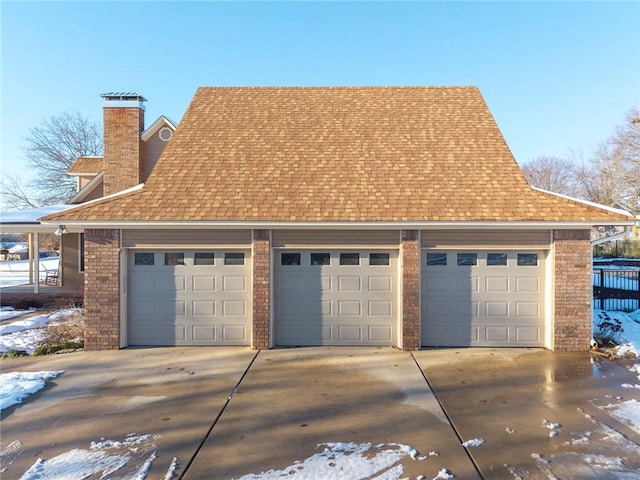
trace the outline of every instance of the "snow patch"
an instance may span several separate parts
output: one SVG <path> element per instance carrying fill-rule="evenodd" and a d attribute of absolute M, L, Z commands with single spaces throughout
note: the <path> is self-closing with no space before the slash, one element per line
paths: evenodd
<path fill-rule="evenodd" d="M 461 445 L 464 447 L 478 447 L 484 444 L 485 440 L 482 438 L 475 438 L 466 441 Z"/>
<path fill-rule="evenodd" d="M 5 409 L 21 402 L 29 396 L 44 388 L 46 381 L 56 377 L 64 372 L 62 371 L 42 371 L 38 372 L 15 372 L 0 374 L 0 410 Z"/>

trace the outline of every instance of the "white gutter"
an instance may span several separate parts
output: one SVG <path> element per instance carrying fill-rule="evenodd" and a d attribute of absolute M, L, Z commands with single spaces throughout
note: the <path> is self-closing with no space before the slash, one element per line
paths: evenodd
<path fill-rule="evenodd" d="M 531 186 L 532 189 L 543 193 L 553 195 L 576 202 L 602 209 L 618 214 L 628 216 L 634 219 L 634 216 L 629 212 L 625 210 L 611 207 L 586 200 L 573 197 L 566 195 L 553 192 L 546 190 L 533 186 Z"/>
<path fill-rule="evenodd" d="M 475 222 L 463 221 L 459 222 L 449 221 L 445 222 L 425 221 L 389 221 L 373 222 L 369 221 L 319 222 L 301 222 L 289 221 L 285 222 L 269 221 L 132 221 L 65 221 L 55 220 L 41 223 L 45 225 L 56 225 L 63 224 L 69 229 L 99 228 L 114 229 L 251 229 L 267 229 L 276 230 L 280 229 L 327 230 L 355 230 L 359 229 L 382 230 L 412 229 L 433 230 L 439 229 L 466 230 L 498 229 L 523 230 L 566 229 L 585 229 L 602 223 L 581 221 L 571 222 L 537 221 L 528 222 L 524 221 L 479 221 Z M 633 226 L 633 220 L 626 222 L 616 222 L 618 226 Z"/>
<path fill-rule="evenodd" d="M 624 238 L 624 237 L 629 235 L 629 231 L 630 231 L 629 227 L 625 227 L 624 231 L 620 233 L 601 238 L 591 241 L 591 245 L 594 246 L 598 245 L 612 241 L 615 241 Z"/>

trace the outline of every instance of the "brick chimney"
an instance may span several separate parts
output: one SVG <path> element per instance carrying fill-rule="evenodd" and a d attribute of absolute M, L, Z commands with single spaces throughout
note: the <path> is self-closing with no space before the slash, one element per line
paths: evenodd
<path fill-rule="evenodd" d="M 127 93 L 115 92 L 100 95 L 104 99 L 103 108 L 104 152 L 104 196 L 109 195 L 132 187 L 141 183 L 143 162 L 142 161 L 142 145 L 141 134 L 144 129 L 144 103 L 146 99 L 137 93 Z"/>

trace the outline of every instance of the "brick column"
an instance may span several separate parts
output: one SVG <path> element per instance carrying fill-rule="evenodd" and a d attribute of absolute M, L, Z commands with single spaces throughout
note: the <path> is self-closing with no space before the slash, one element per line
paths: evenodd
<path fill-rule="evenodd" d="M 85 258 L 84 303 L 86 323 L 85 336 L 85 350 L 106 350 L 119 348 L 119 329 L 120 295 L 119 268 L 120 264 L 119 249 L 120 230 L 110 229 L 86 229 L 85 234 Z"/>
<path fill-rule="evenodd" d="M 402 246 L 401 250 L 402 272 L 402 310 L 403 314 L 402 323 L 402 348 L 407 351 L 414 350 L 418 350 L 420 346 L 420 254 L 419 235 L 417 230 L 404 230 L 402 233 Z"/>
<path fill-rule="evenodd" d="M 555 230 L 553 234 L 554 240 L 555 289 L 554 300 L 554 331 L 553 350 L 560 351 L 579 351 L 588 350 L 591 335 L 592 297 L 590 230 Z"/>
<path fill-rule="evenodd" d="M 253 324 L 252 347 L 255 349 L 268 349 L 270 344 L 269 331 L 270 307 L 270 250 L 271 246 L 269 230 L 253 230 L 252 235 L 252 262 L 253 270 L 252 274 L 253 282 Z"/>

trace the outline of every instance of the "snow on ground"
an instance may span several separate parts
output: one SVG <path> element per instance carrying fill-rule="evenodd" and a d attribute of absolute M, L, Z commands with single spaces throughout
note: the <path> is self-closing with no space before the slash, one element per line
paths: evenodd
<path fill-rule="evenodd" d="M 608 322 L 615 326 L 619 337 L 620 344 L 617 348 L 617 353 L 621 355 L 628 353 L 633 353 L 636 357 L 640 357 L 640 309 L 633 312 L 607 311 L 595 309 L 593 310 L 592 324 L 593 332 L 597 332 L 600 325 L 604 322 Z"/>
<path fill-rule="evenodd" d="M 294 480 L 303 480 L 319 478 L 354 479 L 377 478 L 381 480 L 399 480 L 403 478 L 403 461 L 426 460 L 436 451 L 421 457 L 413 447 L 399 444 L 384 444 L 373 446 L 369 443 L 338 443 L 319 444 L 321 451 L 282 470 L 247 474 L 240 480 L 273 480 L 285 476 Z M 45 478 L 87 478 L 93 475 L 106 479 L 116 471 L 119 479 L 144 480 L 156 456 L 156 436 L 131 434 L 122 441 L 102 440 L 94 442 L 86 449 L 74 449 L 50 459 L 41 458 L 23 475 L 21 480 L 33 480 Z M 39 315 L 26 320 L 0 326 L 0 352 L 13 348 L 29 351 L 36 346 L 44 323 L 59 321 L 77 309 L 69 309 L 49 315 Z M 631 313 L 594 310 L 593 319 L 594 329 L 601 321 L 615 319 L 621 328 L 619 353 L 632 352 L 640 358 L 640 310 Z M 47 379 L 53 378 L 63 372 L 37 372 L 31 374 L 19 373 L 0 375 L 0 386 L 7 390 L 6 397 L 15 403 L 21 401 L 44 386 Z M 585 479 L 596 478 L 597 472 L 617 475 L 609 478 L 630 478 L 621 458 L 590 454 L 579 454 L 585 467 Z M 640 402 L 634 399 L 624 401 L 600 408 L 640 434 Z M 574 468 L 577 452 L 545 456 L 534 453 L 540 471 L 549 478 L 560 478 L 563 469 Z M 633 444 L 605 425 L 597 424 L 593 432 L 578 434 L 569 444 L 579 447 L 587 446 L 597 434 L 621 448 L 637 449 L 637 445 Z M 454 473 L 444 468 L 433 480 L 455 478 Z M 172 479 L 177 466 L 177 459 L 173 460 L 164 480 Z M 562 425 L 543 421 L 543 426 L 556 433 Z M 515 478 L 521 478 L 517 467 L 504 465 Z M 468 441 L 468 446 L 482 446 L 481 438 Z M 631 368 L 640 381 L 640 362 Z M 39 388 L 26 386 L 30 380 Z"/>
<path fill-rule="evenodd" d="M 18 372 L 4 373 L 0 374 L 0 411 L 16 404 L 20 403 L 26 398 L 44 388 L 46 381 L 56 377 L 64 372 L 60 371 L 42 371 L 40 372 Z"/>
<path fill-rule="evenodd" d="M 5 287 L 28 284 L 29 282 L 29 260 L 20 260 L 16 261 L 0 262 L 0 287 Z M 40 273 L 39 277 L 41 281 L 44 281 L 47 271 L 57 270 L 59 266 L 60 257 L 46 257 L 40 259 L 39 266 Z"/>
<path fill-rule="evenodd" d="M 68 318 L 78 315 L 83 310 L 79 309 L 71 308 L 57 311 L 51 314 L 36 315 L 26 319 L 0 325 L 0 355 L 10 350 L 24 351 L 31 355 L 39 345 L 44 337 L 46 324 L 51 324 L 63 321 Z M 12 313 L 16 316 L 33 312 L 33 310 L 13 310 Z"/>
<path fill-rule="evenodd" d="M 420 456 L 416 450 L 411 446 L 399 444 L 381 444 L 374 446 L 370 443 L 324 443 L 317 446 L 323 450 L 302 461 L 298 461 L 282 470 L 271 470 L 257 474 L 250 474 L 242 476 L 239 480 L 275 480 L 285 477 L 292 480 L 310 480 L 324 478 L 338 480 L 356 480 L 372 478 L 390 480 L 401 480 L 404 472 L 402 461 L 408 457 L 417 461 L 427 460 L 429 456 Z M 440 475 L 434 478 L 455 478 L 451 476 L 447 477 Z M 450 471 L 443 472 L 451 475 Z"/>
<path fill-rule="evenodd" d="M 12 307 L 4 306 L 0 306 L 0 322 L 18 317 L 35 311 L 35 309 L 23 310 L 16 310 Z"/>
<path fill-rule="evenodd" d="M 123 480 L 145 480 L 152 463 L 157 457 L 156 452 L 158 436 L 144 435 L 138 435 L 132 432 L 123 441 L 104 440 L 97 442 L 92 442 L 88 449 L 74 449 L 50 459 L 39 458 L 29 470 L 23 474 L 20 480 L 60 479 L 82 479 L 92 477 L 99 474 L 99 478 L 110 478 L 110 474 L 117 472 L 117 478 Z M 173 478 L 178 460 L 174 458 L 168 471 L 164 478 L 167 480 Z"/>

